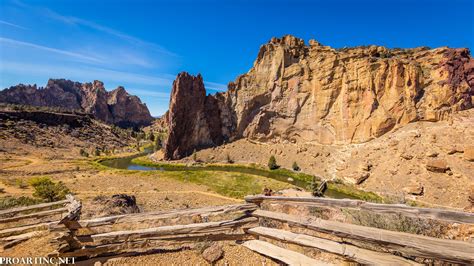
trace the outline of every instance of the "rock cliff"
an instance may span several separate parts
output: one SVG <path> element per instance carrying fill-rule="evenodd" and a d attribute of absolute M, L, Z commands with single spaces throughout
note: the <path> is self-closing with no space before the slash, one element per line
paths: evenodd
<path fill-rule="evenodd" d="M 185 142 L 187 152 L 200 145 L 202 136 L 212 127 L 213 139 L 232 140 L 243 138 L 267 142 L 280 142 L 334 144 L 362 143 L 381 136 L 386 133 L 414 121 L 437 121 L 445 119 L 456 111 L 472 108 L 474 92 L 474 62 L 467 49 L 437 48 L 389 49 L 379 46 L 375 46 L 335 49 L 312 40 L 306 46 L 303 40 L 288 35 L 280 39 L 274 38 L 261 47 L 253 66 L 250 71 L 229 84 L 226 92 L 206 97 L 204 88 L 200 89 L 199 97 L 191 96 L 197 101 L 190 101 L 187 94 L 172 94 L 168 117 L 176 119 L 169 126 L 169 150 L 175 151 L 167 157 L 175 159 L 188 154 L 175 148 Z M 181 101 L 185 105 L 199 105 L 200 111 L 205 110 L 203 101 L 212 105 L 209 112 L 197 116 L 192 112 L 175 114 L 176 110 L 182 110 Z M 182 131 L 185 127 L 172 126 L 173 124 L 192 123 L 193 130 Z M 188 83 L 183 83 L 178 90 L 187 91 Z M 203 116 L 208 123 L 198 123 Z M 175 138 L 184 134 L 190 139 Z"/>
<path fill-rule="evenodd" d="M 148 125 L 153 120 L 146 105 L 140 101 L 138 97 L 129 95 L 122 86 L 112 91 L 106 92 L 103 82 L 95 81 L 91 83 L 81 83 L 63 79 L 50 79 L 45 88 L 39 88 L 35 85 L 25 85 L 21 84 L 11 87 L 0 92 L 0 103 L 6 103 L 39 106 L 57 107 L 74 110 L 78 110 L 93 114 L 98 119 L 110 124 L 114 124 L 125 127 Z"/>
<path fill-rule="evenodd" d="M 168 126 L 169 135 L 164 147 L 166 159 L 177 159 L 191 154 L 195 148 L 199 148 L 222 144 L 223 138 L 221 130 L 220 114 L 216 98 L 212 96 L 206 96 L 206 93 L 201 75 L 195 77 L 184 72 L 179 74 L 173 84 L 169 110 L 166 119 Z"/>

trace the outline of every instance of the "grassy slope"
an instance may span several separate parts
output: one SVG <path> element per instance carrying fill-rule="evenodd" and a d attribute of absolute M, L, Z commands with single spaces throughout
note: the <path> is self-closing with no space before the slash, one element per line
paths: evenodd
<path fill-rule="evenodd" d="M 246 195 L 257 194 L 261 193 L 266 186 L 275 190 L 279 190 L 295 186 L 287 183 L 256 175 L 242 173 L 213 170 L 206 170 L 204 167 L 202 171 L 191 170 L 189 171 L 143 171 L 116 169 L 110 168 L 101 164 L 102 161 L 117 158 L 119 157 L 106 156 L 90 161 L 91 165 L 97 170 L 106 171 L 114 171 L 122 174 L 133 173 L 139 173 L 148 176 L 155 176 L 161 178 L 169 178 L 183 182 L 189 182 L 206 186 L 212 191 L 225 196 L 241 199 Z M 146 155 L 132 160 L 136 164 L 153 166 L 151 161 L 146 161 Z"/>
<path fill-rule="evenodd" d="M 291 178 L 305 184 L 304 185 L 299 186 L 307 190 L 313 176 L 304 173 L 300 173 L 281 168 L 276 170 L 269 170 L 255 164 L 248 165 L 228 164 L 205 164 L 197 167 L 202 167 L 202 171 L 193 170 L 184 172 L 189 173 L 201 173 L 202 177 L 206 172 L 210 172 L 205 170 L 211 168 L 213 169 L 221 167 L 224 171 L 219 173 L 226 173 L 230 174 L 231 173 L 224 170 L 228 167 L 246 169 L 254 169 L 271 176 L 279 176 L 281 181 L 281 176 L 285 176 L 284 180 Z M 374 193 L 360 190 L 350 185 L 334 183 L 328 183 L 329 189 L 339 193 L 345 194 L 350 197 L 372 202 L 386 202 L 387 200 Z M 132 162 L 139 165 L 153 167 L 165 167 L 170 168 L 175 167 L 179 168 L 187 166 L 185 164 L 173 163 L 157 163 L 152 161 L 146 156 L 133 158 Z M 241 178 L 243 179 L 234 185 L 236 185 L 245 187 L 247 183 L 252 183 L 249 179 Z M 259 192 L 257 189 L 245 190 L 254 193 L 244 194 L 243 196 L 251 194 L 261 193 L 262 186 Z M 266 178 L 255 175 L 251 175 L 255 178 L 257 177 L 263 179 L 271 180 L 271 178 Z M 281 189 L 279 187 L 269 186 L 267 186 L 275 190 Z M 203 185 L 212 186 L 210 183 L 202 183 Z M 241 177 L 248 176 L 248 174 L 240 174 Z M 175 171 L 178 173 L 183 173 L 180 171 Z M 291 184 L 287 184 L 290 188 Z M 215 190 L 216 192 L 220 193 L 220 192 Z M 280 183 L 284 182 L 278 181 Z"/>

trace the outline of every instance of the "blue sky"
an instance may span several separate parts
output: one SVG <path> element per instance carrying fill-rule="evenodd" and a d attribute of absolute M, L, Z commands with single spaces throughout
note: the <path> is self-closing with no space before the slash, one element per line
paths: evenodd
<path fill-rule="evenodd" d="M 226 84 L 250 69 L 261 45 L 274 36 L 289 34 L 308 40 L 315 39 L 324 44 L 337 47 L 364 45 L 372 44 L 404 48 L 422 46 L 474 47 L 474 1 L 467 0 L 425 1 L 396 0 L 388 1 L 249 1 L 179 1 L 73 0 L 52 1 L 0 0 L 0 88 L 5 88 L 19 83 L 36 84 L 44 86 L 49 78 L 66 78 L 83 82 L 97 79 L 103 81 L 107 89 L 111 90 L 122 84 L 130 93 L 137 95 L 146 103 L 153 115 L 160 115 L 167 110 L 172 82 L 178 72 L 187 71 L 193 74 L 202 73 L 209 93 L 226 90 Z"/>

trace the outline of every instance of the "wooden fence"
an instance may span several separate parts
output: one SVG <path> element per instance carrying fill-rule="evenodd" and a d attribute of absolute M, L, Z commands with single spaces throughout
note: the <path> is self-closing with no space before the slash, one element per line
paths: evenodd
<path fill-rule="evenodd" d="M 460 264 L 474 264 L 474 244 L 464 241 L 445 239 L 379 228 L 320 218 L 308 213 L 298 213 L 301 207 L 315 209 L 347 209 L 357 212 L 363 211 L 383 215 L 394 215 L 453 224 L 460 224 L 472 228 L 474 224 L 474 214 L 446 209 L 420 208 L 402 205 L 368 203 L 363 201 L 320 198 L 307 198 L 248 196 L 244 204 L 177 210 L 118 215 L 83 220 L 79 219 L 81 204 L 72 197 L 54 205 L 59 206 L 64 204 L 68 211 L 60 220 L 47 223 L 47 228 L 58 233 L 53 243 L 57 248 L 51 256 L 66 256 L 75 257 L 79 260 L 105 256 L 138 254 L 152 252 L 159 250 L 179 250 L 183 248 L 194 248 L 199 241 L 239 240 L 246 247 L 256 252 L 291 265 L 327 265 L 328 263 L 320 260 L 308 253 L 291 247 L 297 246 L 302 248 L 331 254 L 339 259 L 366 264 L 414 265 L 440 262 Z M 19 208 L 2 213 L 21 213 Z M 42 207 L 38 206 L 28 210 L 40 210 L 51 206 Z M 9 234 L 2 230 L 0 237 L 4 237 Z M 16 217 L 27 216 L 36 217 L 32 214 L 25 214 Z M 22 235 L 26 233 L 24 229 L 19 231 Z M 289 208 L 289 212 L 281 211 Z M 1 218 L 10 219 L 14 217 Z"/>
<path fill-rule="evenodd" d="M 81 210 L 81 203 L 75 199 L 72 195 L 67 195 L 65 200 L 10 209 L 0 211 L 0 242 L 2 249 L 7 249 L 27 240 L 36 235 L 40 234 L 42 231 L 49 230 L 51 226 L 60 224 L 72 219 L 78 218 Z"/>

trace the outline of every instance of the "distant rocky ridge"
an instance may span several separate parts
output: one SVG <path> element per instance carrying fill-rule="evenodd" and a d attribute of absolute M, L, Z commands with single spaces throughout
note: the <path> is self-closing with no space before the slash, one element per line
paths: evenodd
<path fill-rule="evenodd" d="M 114 124 L 123 127 L 134 127 L 148 125 L 153 121 L 153 119 L 146 105 L 136 96 L 129 95 L 122 86 L 107 93 L 102 82 L 97 80 L 92 83 L 81 83 L 63 79 L 50 79 L 45 88 L 39 88 L 35 85 L 26 85 L 20 84 L 0 91 L 0 103 L 4 103 L 64 108 L 74 110 L 80 110 L 92 114 L 98 119 L 110 124 Z"/>
<path fill-rule="evenodd" d="M 472 108 L 474 92 L 474 60 L 467 49 L 437 48 L 391 49 L 375 46 L 335 49 L 312 40 L 306 46 L 303 40 L 288 35 L 280 39 L 275 38 L 261 47 L 253 67 L 228 85 L 228 91 L 214 95 L 206 96 L 201 76 L 192 77 L 185 73 L 179 74 L 172 91 L 169 111 L 167 115 L 169 137 L 165 148 L 165 159 L 178 159 L 188 155 L 193 149 L 213 145 L 218 145 L 224 141 L 245 138 L 265 142 L 281 142 L 331 144 L 346 144 L 367 142 L 399 127 L 415 121 L 437 121 L 445 119 L 453 112 Z"/>

